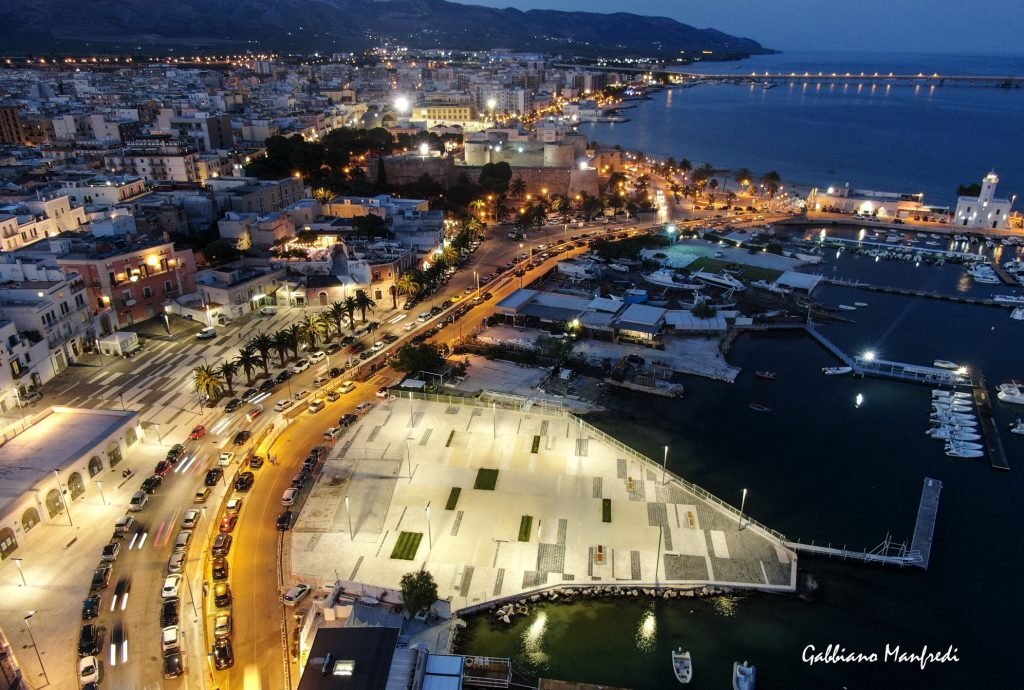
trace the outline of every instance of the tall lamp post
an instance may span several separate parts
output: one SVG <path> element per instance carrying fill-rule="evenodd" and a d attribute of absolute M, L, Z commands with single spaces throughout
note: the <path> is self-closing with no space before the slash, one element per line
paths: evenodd
<path fill-rule="evenodd" d="M 743 530 L 743 521 L 745 502 L 747 495 L 747 490 L 745 487 L 742 491 L 741 505 L 740 509 L 739 526 L 739 530 Z"/>
<path fill-rule="evenodd" d="M 69 525 L 74 526 L 68 503 L 64 496 L 63 492 L 63 488 L 60 482 L 58 474 L 56 470 L 53 471 L 55 479 L 57 483 L 58 490 L 58 494 L 64 507 L 69 519 Z"/>
<path fill-rule="evenodd" d="M 427 521 L 428 541 L 428 551 L 432 550 L 432 536 L 430 514 L 430 502 L 428 502 L 425 508 L 426 517 Z"/>
<path fill-rule="evenodd" d="M 349 502 L 349 497 L 347 494 L 344 498 L 344 500 L 350 533 L 350 541 L 354 541 L 354 533 L 352 524 L 350 507 Z"/>
<path fill-rule="evenodd" d="M 36 612 L 34 610 L 28 612 L 24 619 L 29 635 L 43 674 L 47 687 L 49 684 L 49 679 L 44 667 L 38 647 L 35 642 L 33 633 L 30 624 L 30 620 Z"/>
<path fill-rule="evenodd" d="M 22 569 L 21 562 L 24 560 L 21 558 L 12 558 L 11 560 L 15 562 L 20 575 L 22 581 L 22 585 L 27 587 L 27 582 Z"/>

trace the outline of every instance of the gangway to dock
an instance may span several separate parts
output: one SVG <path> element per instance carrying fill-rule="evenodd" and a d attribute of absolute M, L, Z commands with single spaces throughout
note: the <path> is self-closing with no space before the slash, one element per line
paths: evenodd
<path fill-rule="evenodd" d="M 860 550 L 819 544 L 787 541 L 785 545 L 791 549 L 812 555 L 851 560 L 858 560 L 863 562 L 903 567 L 910 566 L 927 569 L 929 562 L 942 482 L 936 479 L 925 477 L 911 544 L 907 546 L 906 542 L 893 542 L 887 534 L 884 541 L 875 548 Z"/>
<path fill-rule="evenodd" d="M 821 333 L 815 327 L 812 322 L 808 321 L 804 328 L 809 335 L 820 344 L 834 356 L 852 369 L 854 374 L 858 375 L 862 375 L 861 367 L 855 359 L 849 355 Z"/>

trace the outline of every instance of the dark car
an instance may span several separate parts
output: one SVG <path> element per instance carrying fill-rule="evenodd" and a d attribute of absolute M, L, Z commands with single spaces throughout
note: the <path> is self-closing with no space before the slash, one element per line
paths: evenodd
<path fill-rule="evenodd" d="M 177 625 L 179 621 L 179 600 L 176 596 L 164 600 L 161 606 L 160 623 L 162 627 Z"/>
<path fill-rule="evenodd" d="M 243 401 L 237 398 L 233 398 L 229 400 L 225 407 L 225 412 L 229 413 L 237 410 L 243 405 Z"/>
<path fill-rule="evenodd" d="M 254 482 L 254 474 L 251 472 L 242 472 L 235 481 L 234 486 L 235 490 L 240 491 L 248 491 L 252 486 Z"/>
<path fill-rule="evenodd" d="M 158 475 L 153 475 L 144 480 L 141 486 L 141 489 L 148 494 L 153 494 L 158 489 L 162 482 L 162 476 Z"/>
<path fill-rule="evenodd" d="M 178 461 L 184 452 L 184 445 L 179 443 L 174 445 L 168 451 L 165 458 L 168 462 L 175 463 Z"/>
<path fill-rule="evenodd" d="M 351 353 L 355 353 L 362 352 L 366 347 L 365 343 L 357 342 L 352 344 L 349 349 Z"/>
<path fill-rule="evenodd" d="M 251 437 L 251 431 L 247 430 L 242 430 L 237 433 L 234 438 L 233 443 L 234 445 L 239 446 L 244 445 Z"/>
<path fill-rule="evenodd" d="M 308 472 L 304 471 L 299 473 L 294 476 L 291 482 L 291 486 L 298 489 L 302 488 L 310 476 Z"/>
<path fill-rule="evenodd" d="M 166 475 L 172 468 L 171 463 L 166 460 L 158 462 L 154 470 L 154 475 L 162 477 Z"/>
<path fill-rule="evenodd" d="M 434 316 L 438 315 L 442 310 L 442 308 L 438 306 L 435 306 L 430 309 L 430 313 L 433 317 Z"/>
<path fill-rule="evenodd" d="M 82 620 L 88 620 L 98 616 L 101 603 L 101 595 L 96 594 L 89 597 L 83 601 L 82 610 Z"/>
<path fill-rule="evenodd" d="M 347 427 L 359 420 L 358 416 L 354 414 L 348 413 L 339 418 L 338 424 L 343 427 Z"/>
<path fill-rule="evenodd" d="M 340 367 L 333 367 L 329 369 L 328 374 L 331 378 L 336 378 L 344 373 L 344 369 Z"/>
<path fill-rule="evenodd" d="M 219 468 L 212 468 L 207 471 L 204 481 L 204 484 L 209 487 L 215 486 L 221 479 L 223 475 L 223 470 Z"/>
<path fill-rule="evenodd" d="M 345 336 L 341 339 L 340 344 L 344 346 L 350 345 L 355 342 L 356 338 L 350 334 Z"/>
<path fill-rule="evenodd" d="M 213 560 L 212 565 L 212 576 L 215 581 L 223 581 L 228 579 L 229 575 L 229 567 L 228 562 L 224 557 L 220 557 Z"/>
<path fill-rule="evenodd" d="M 264 393 L 273 391 L 276 385 L 276 381 L 273 379 L 268 379 L 259 386 L 259 391 Z"/>
<path fill-rule="evenodd" d="M 213 651 L 214 662 L 216 670 L 222 670 L 230 668 L 234 665 L 234 660 L 232 647 L 229 639 L 220 639 L 214 644 Z"/>
<path fill-rule="evenodd" d="M 98 629 L 96 625 L 90 623 L 82 626 L 78 646 L 78 653 L 80 657 L 93 656 L 99 653 L 99 644 Z"/>
<path fill-rule="evenodd" d="M 292 513 L 290 510 L 286 510 L 277 517 L 276 524 L 276 529 L 279 531 L 285 531 L 291 528 L 292 520 Z"/>
<path fill-rule="evenodd" d="M 374 356 L 374 352 L 367 350 L 359 354 L 359 358 L 364 361 Z"/>
<path fill-rule="evenodd" d="M 241 399 L 244 402 L 249 402 L 260 393 L 259 389 L 255 387 L 252 387 L 243 392 Z"/>
<path fill-rule="evenodd" d="M 490 300 L 493 297 L 492 293 L 488 292 L 484 292 L 483 295 L 483 300 L 486 301 Z"/>
<path fill-rule="evenodd" d="M 253 469 L 258 469 L 262 467 L 264 463 L 264 458 L 258 455 L 254 455 L 249 458 L 248 462 L 248 466 Z"/>
<path fill-rule="evenodd" d="M 389 333 L 382 336 L 381 340 L 388 344 L 392 343 L 398 340 L 399 336 Z"/>
<path fill-rule="evenodd" d="M 379 328 L 381 324 L 379 322 L 371 321 L 365 325 L 365 329 L 367 333 L 372 332 Z"/>
<path fill-rule="evenodd" d="M 107 588 L 112 571 L 111 565 L 103 565 L 95 569 L 91 583 L 91 590 L 99 590 Z"/>
<path fill-rule="evenodd" d="M 230 586 L 227 582 L 219 582 L 214 585 L 214 599 L 216 607 L 225 608 L 230 607 L 232 602 L 232 596 Z"/>
<path fill-rule="evenodd" d="M 215 538 L 211 550 L 212 556 L 226 557 L 230 550 L 232 542 L 232 536 L 229 534 L 219 534 Z"/>
<path fill-rule="evenodd" d="M 163 661 L 164 679 L 172 679 L 181 676 L 184 672 L 182 656 L 179 650 L 172 650 L 164 654 Z"/>
<path fill-rule="evenodd" d="M 277 375 L 273 380 L 278 384 L 284 383 L 286 381 L 292 376 L 292 371 L 285 369 L 277 374 Z"/>

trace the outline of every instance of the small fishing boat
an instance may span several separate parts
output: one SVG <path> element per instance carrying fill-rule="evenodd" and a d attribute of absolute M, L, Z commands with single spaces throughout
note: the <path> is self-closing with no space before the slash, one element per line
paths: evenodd
<path fill-rule="evenodd" d="M 855 311 L 856 307 L 852 305 L 840 304 L 839 303 L 838 308 L 839 309 L 845 311 Z"/>
<path fill-rule="evenodd" d="M 960 368 L 958 364 L 947 360 L 937 359 L 932 362 L 934 367 L 954 370 Z"/>
<path fill-rule="evenodd" d="M 1015 307 L 1011 312 L 1010 317 L 1011 319 L 1020 321 L 1024 321 L 1024 307 Z"/>
<path fill-rule="evenodd" d="M 824 367 L 821 372 L 826 375 L 843 375 L 852 373 L 853 370 L 852 367 L 838 366 L 840 367 Z"/>
<path fill-rule="evenodd" d="M 766 380 L 777 380 L 777 375 L 775 372 L 764 370 L 759 370 L 755 372 L 755 377 Z"/>
<path fill-rule="evenodd" d="M 868 305 L 868 303 L 864 302 L 854 302 L 854 306 L 860 308 L 869 306 Z"/>
<path fill-rule="evenodd" d="M 673 670 L 678 681 L 683 684 L 690 684 L 693 674 L 691 657 L 689 651 L 685 652 L 680 648 L 671 653 Z"/>
<path fill-rule="evenodd" d="M 734 662 L 733 675 L 733 690 L 754 690 L 756 679 L 756 667 L 745 661 L 741 664 L 738 662 Z"/>
<path fill-rule="evenodd" d="M 976 433 L 970 433 L 974 430 L 958 430 L 947 427 L 931 428 L 927 433 L 931 438 L 945 440 L 970 441 L 977 441 L 981 439 L 980 435 Z"/>
<path fill-rule="evenodd" d="M 765 413 L 771 413 L 772 409 L 762 404 L 753 402 L 749 404 L 750 409 L 756 412 Z"/>
<path fill-rule="evenodd" d="M 1012 380 L 1009 382 L 1000 384 L 997 388 L 997 398 L 1001 401 L 1009 403 L 1024 405 L 1024 384 Z"/>
<path fill-rule="evenodd" d="M 994 294 L 992 298 L 997 303 L 1017 306 L 1024 305 L 1024 296 L 1020 295 L 1012 295 Z"/>
<path fill-rule="evenodd" d="M 959 439 L 951 439 L 947 441 L 947 446 L 968 450 L 983 450 L 985 446 L 976 442 L 971 442 Z"/>

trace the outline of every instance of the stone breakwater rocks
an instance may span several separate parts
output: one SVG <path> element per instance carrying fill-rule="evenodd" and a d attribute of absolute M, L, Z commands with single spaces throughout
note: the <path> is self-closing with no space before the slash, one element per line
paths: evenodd
<path fill-rule="evenodd" d="M 664 599 L 691 598 L 705 598 L 730 594 L 737 590 L 730 587 L 706 586 L 682 589 L 673 589 L 617 586 L 596 586 L 581 588 L 566 588 L 527 595 L 520 599 L 507 602 L 499 606 L 491 605 L 488 610 L 494 620 L 508 625 L 512 624 L 516 617 L 530 614 L 530 604 L 549 603 L 571 603 L 580 599 L 639 598 L 643 597 Z"/>

